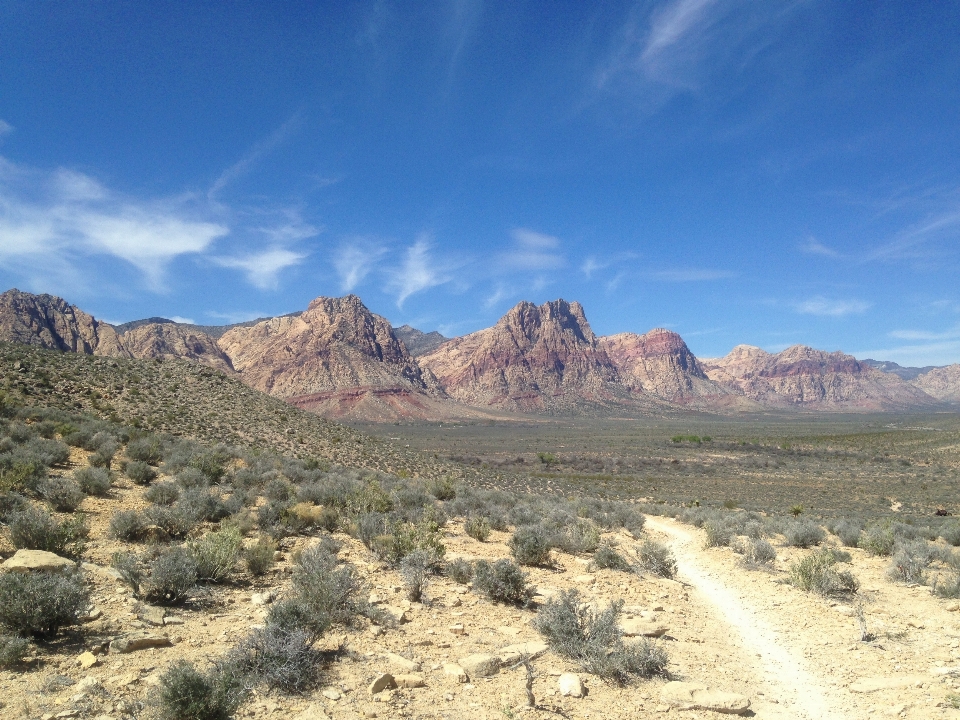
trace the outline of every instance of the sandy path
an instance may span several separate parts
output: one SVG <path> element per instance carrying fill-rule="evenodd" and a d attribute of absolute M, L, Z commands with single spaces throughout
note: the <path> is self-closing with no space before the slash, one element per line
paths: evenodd
<path fill-rule="evenodd" d="M 779 700 L 779 708 L 763 708 L 762 715 L 820 720 L 852 720 L 861 716 L 850 714 L 850 708 L 839 709 L 845 704 L 820 676 L 816 674 L 799 649 L 792 648 L 786 637 L 764 618 L 766 611 L 731 587 L 704 556 L 700 538 L 679 523 L 661 518 L 647 517 L 646 528 L 666 536 L 677 560 L 679 579 L 690 584 L 703 602 L 711 607 L 719 617 L 738 637 L 739 643 L 750 651 L 747 655 L 755 667 L 743 669 L 757 677 L 766 688 L 765 695 Z"/>

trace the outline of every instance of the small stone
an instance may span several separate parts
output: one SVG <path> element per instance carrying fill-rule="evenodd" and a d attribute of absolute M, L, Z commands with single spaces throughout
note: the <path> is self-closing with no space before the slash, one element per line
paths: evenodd
<path fill-rule="evenodd" d="M 500 660 L 497 656 L 486 654 L 473 654 L 459 660 L 459 664 L 470 678 L 491 676 L 497 673 L 500 667 Z"/>
<path fill-rule="evenodd" d="M 75 687 L 78 693 L 82 696 L 96 691 L 100 689 L 101 685 L 97 677 L 91 676 L 87 676 L 78 682 Z"/>
<path fill-rule="evenodd" d="M 661 623 L 643 618 L 633 618 L 622 621 L 620 626 L 623 633 L 626 637 L 660 637 L 668 631 L 668 627 Z"/>
<path fill-rule="evenodd" d="M 254 605 L 266 605 L 271 603 L 277 598 L 277 590 L 270 589 L 263 592 L 252 594 L 250 602 Z"/>
<path fill-rule="evenodd" d="M 930 680 L 921 676 L 889 676 L 885 677 L 871 677 L 861 678 L 849 685 L 850 692 L 865 693 L 871 693 L 881 690 L 905 688 L 917 685 Z"/>
<path fill-rule="evenodd" d="M 458 597 L 455 597 L 449 604 L 450 607 L 461 607 L 463 603 L 462 604 L 462 600 Z"/>
<path fill-rule="evenodd" d="M 169 647 L 172 643 L 167 635 L 158 635 L 145 632 L 136 632 L 113 639 L 110 644 L 110 651 L 112 654 L 121 653 L 128 653 L 148 648 L 161 647 Z"/>
<path fill-rule="evenodd" d="M 461 666 L 457 664 L 447 662 L 449 663 L 443 663 L 442 670 L 445 675 L 454 679 L 459 683 L 466 683 L 468 679 L 467 674 Z"/>
<path fill-rule="evenodd" d="M 955 612 L 960 611 L 960 602 L 956 601 L 952 601 L 945 605 L 945 610 L 951 612 Z"/>
<path fill-rule="evenodd" d="M 465 635 L 465 628 L 463 624 L 458 623 L 453 625 L 448 628 L 451 634 L 456 635 Z"/>
<path fill-rule="evenodd" d="M 10 558 L 3 563 L 2 567 L 7 571 L 24 573 L 36 571 L 57 572 L 69 571 L 76 568 L 76 563 L 66 558 L 59 556 L 54 553 L 40 550 L 20 549 Z"/>
<path fill-rule="evenodd" d="M 380 627 L 375 625 L 371 625 L 369 629 L 370 633 L 373 637 L 377 637 L 381 635 L 385 631 Z"/>
<path fill-rule="evenodd" d="M 389 664 L 405 672 L 418 672 L 421 668 L 421 664 L 415 661 L 406 658 L 400 655 L 390 652 L 384 654 L 384 656 Z"/>
<path fill-rule="evenodd" d="M 82 669 L 87 670 L 95 666 L 99 663 L 99 659 L 93 653 L 86 651 L 79 656 L 78 663 Z"/>
<path fill-rule="evenodd" d="M 584 697 L 584 688 L 579 676 L 573 673 L 564 673 L 559 678 L 558 685 L 561 695 L 579 698 Z"/>
<path fill-rule="evenodd" d="M 750 709 L 750 700 L 744 696 L 733 693 L 724 692 L 713 690 L 699 683 L 672 681 L 665 684 L 661 689 L 660 699 L 663 704 L 683 710 L 705 710 L 719 713 L 732 714 L 744 714 Z"/>
<path fill-rule="evenodd" d="M 295 716 L 295 720 L 330 720 L 329 717 L 321 707 L 315 703 L 311 704 L 299 714 Z"/>
<path fill-rule="evenodd" d="M 163 626 L 164 624 L 165 610 L 161 608 L 150 606 L 144 606 L 138 615 L 140 619 L 154 626 Z"/>
<path fill-rule="evenodd" d="M 507 666 L 519 662 L 524 656 L 532 660 L 544 654 L 548 649 L 548 645 L 541 641 L 530 641 L 530 642 L 515 644 L 501 648 L 497 653 L 502 665 Z"/>
<path fill-rule="evenodd" d="M 417 674 L 399 674 L 395 676 L 396 687 L 410 689 L 424 687 L 425 685 L 424 678 Z"/>
<path fill-rule="evenodd" d="M 368 600 L 368 604 L 373 605 L 377 605 L 383 602 L 383 598 L 379 596 L 379 595 L 375 593 L 370 593 Z"/>
<path fill-rule="evenodd" d="M 181 617 L 176 617 L 170 616 L 172 617 L 164 617 L 164 626 L 178 625 L 183 625 L 184 621 Z"/>
<path fill-rule="evenodd" d="M 334 701 L 338 700 L 342 697 L 342 693 L 338 689 L 334 687 L 327 687 L 322 690 L 321 694 L 326 698 Z"/>
<path fill-rule="evenodd" d="M 586 574 L 588 575 L 579 575 L 574 577 L 574 583 L 578 585 L 590 585 L 594 583 L 596 579 L 593 575 Z"/>
<path fill-rule="evenodd" d="M 156 544 L 168 542 L 170 539 L 169 533 L 164 529 L 158 525 L 148 525 L 141 531 L 140 536 L 142 540 L 150 544 Z"/>
<path fill-rule="evenodd" d="M 78 616 L 78 621 L 82 623 L 88 623 L 99 619 L 102 615 L 102 610 L 98 607 L 92 606 Z"/>
<path fill-rule="evenodd" d="M 372 681 L 368 688 L 368 690 L 371 695 L 375 695 L 385 690 L 397 688 L 397 685 L 394 676 L 389 673 L 381 673 Z"/>
<path fill-rule="evenodd" d="M 401 624 L 410 622 L 410 618 L 405 609 L 391 605 L 382 605 L 381 608 L 386 615 L 394 622 L 398 624 Z"/>

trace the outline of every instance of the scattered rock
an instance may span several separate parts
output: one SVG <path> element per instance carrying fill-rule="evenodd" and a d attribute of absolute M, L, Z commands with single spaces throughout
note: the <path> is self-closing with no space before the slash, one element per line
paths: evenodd
<path fill-rule="evenodd" d="M 871 677 L 861 678 L 850 684 L 849 689 L 852 692 L 863 693 L 870 693 L 882 690 L 903 688 L 918 685 L 924 682 L 929 682 L 929 679 L 919 676 L 889 676 L 887 677 Z"/>
<path fill-rule="evenodd" d="M 387 689 L 393 689 L 397 687 L 396 681 L 393 675 L 388 673 L 381 673 L 372 681 L 368 688 L 368 690 L 371 695 L 375 695 Z"/>
<path fill-rule="evenodd" d="M 8 571 L 25 573 L 35 571 L 59 572 L 66 571 L 76 568 L 76 563 L 68 559 L 47 551 L 20 549 L 10 558 L 3 563 L 2 567 Z"/>
<path fill-rule="evenodd" d="M 956 601 L 952 601 L 945 605 L 945 610 L 951 612 L 955 612 L 960 611 L 960 602 Z"/>
<path fill-rule="evenodd" d="M 88 651 L 81 654 L 78 659 L 78 664 L 82 669 L 87 670 L 95 666 L 99 663 L 99 659 L 91 652 Z"/>
<path fill-rule="evenodd" d="M 526 656 L 530 659 L 535 659 L 547 651 L 549 646 L 545 643 L 540 641 L 532 641 L 524 643 L 515 644 L 501 648 L 497 653 L 502 665 L 507 666 L 520 661 L 522 657 Z"/>
<path fill-rule="evenodd" d="M 621 622 L 621 630 L 626 637 L 660 637 L 666 633 L 669 628 L 662 623 L 641 617 L 637 618 L 626 619 Z"/>
<path fill-rule="evenodd" d="M 386 652 L 384 657 L 388 662 L 391 665 L 405 672 L 418 672 L 421 668 L 421 664 L 397 654 L 390 652 Z"/>
<path fill-rule="evenodd" d="M 168 636 L 149 633 L 147 632 L 136 632 L 113 639 L 110 644 L 110 653 L 128 653 L 144 649 L 155 647 L 167 647 L 172 644 Z"/>
<path fill-rule="evenodd" d="M 388 605 L 381 605 L 381 610 L 394 622 L 398 624 L 408 623 L 410 620 L 409 616 L 405 609 L 396 606 Z"/>
<path fill-rule="evenodd" d="M 321 694 L 326 698 L 334 701 L 338 700 L 342 697 L 342 693 L 338 689 L 334 687 L 327 687 L 322 690 Z"/>
<path fill-rule="evenodd" d="M 330 720 L 329 716 L 326 713 L 320 706 L 315 703 L 313 703 L 299 714 L 295 716 L 295 720 Z"/>
<path fill-rule="evenodd" d="M 424 687 L 425 685 L 424 678 L 417 674 L 397 674 L 394 679 L 397 687 L 410 689 Z"/>
<path fill-rule="evenodd" d="M 700 683 L 671 681 L 662 687 L 660 697 L 661 703 L 682 710 L 704 710 L 727 714 L 744 714 L 750 709 L 750 700 L 744 696 L 738 694 L 712 690 Z"/>
<path fill-rule="evenodd" d="M 558 685 L 561 695 L 579 698 L 584 696 L 584 687 L 578 675 L 571 673 L 563 673 L 558 680 Z"/>
<path fill-rule="evenodd" d="M 487 654 L 473 654 L 459 660 L 459 664 L 470 678 L 492 676 L 498 672 L 501 664 L 499 657 Z"/>
<path fill-rule="evenodd" d="M 593 575 L 585 574 L 587 575 L 579 575 L 574 577 L 574 583 L 578 585 L 589 585 L 594 583 L 596 579 Z"/>
<path fill-rule="evenodd" d="M 164 626 L 165 613 L 164 609 L 152 606 L 144 606 L 139 612 L 138 617 L 142 620 L 154 626 Z"/>
<path fill-rule="evenodd" d="M 83 696 L 98 691 L 101 687 L 99 679 L 93 676 L 87 676 L 81 680 L 76 684 L 75 689 L 79 695 Z"/>
<path fill-rule="evenodd" d="M 455 635 L 465 635 L 465 628 L 463 624 L 458 624 L 453 625 L 448 628 L 450 632 Z"/>
<path fill-rule="evenodd" d="M 253 593 L 250 600 L 253 605 L 266 605 L 271 603 L 277 598 L 277 591 L 273 589 L 271 589 L 258 593 Z"/>
<path fill-rule="evenodd" d="M 463 668 L 459 665 L 454 663 L 443 663 L 442 670 L 445 676 L 451 677 L 460 683 L 466 683 L 468 679 L 467 675 Z"/>

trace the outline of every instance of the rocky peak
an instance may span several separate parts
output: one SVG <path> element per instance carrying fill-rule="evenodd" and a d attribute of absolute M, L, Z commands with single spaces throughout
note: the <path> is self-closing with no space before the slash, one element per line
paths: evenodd
<path fill-rule="evenodd" d="M 213 338 L 187 325 L 182 325 L 169 320 L 161 323 L 150 323 L 137 326 L 123 334 L 121 338 L 124 348 L 134 357 L 144 359 L 160 358 L 165 359 L 179 358 L 197 362 L 227 372 L 232 372 L 233 368 L 230 359 L 222 352 Z"/>
<path fill-rule="evenodd" d="M 409 353 L 415 357 L 428 353 L 441 345 L 449 339 L 437 331 L 425 332 L 406 324 L 398 328 L 394 328 L 394 332 L 398 338 L 402 340 Z"/>
<path fill-rule="evenodd" d="M 47 294 L 36 295 L 19 291 L 15 288 L 0 294 L 0 339 L 7 341 L 63 351 L 108 356 L 128 356 L 120 342 L 118 335 L 111 325 L 99 321 L 61 298 Z"/>

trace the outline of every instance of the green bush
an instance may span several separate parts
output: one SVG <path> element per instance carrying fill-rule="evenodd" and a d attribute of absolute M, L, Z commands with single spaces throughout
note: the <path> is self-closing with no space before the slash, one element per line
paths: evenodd
<path fill-rule="evenodd" d="M 404 581 L 408 599 L 412 602 L 421 602 L 423 598 L 433 570 L 438 564 L 437 557 L 427 550 L 415 550 L 403 558 L 399 566 L 399 572 Z"/>
<path fill-rule="evenodd" d="M 99 496 L 103 496 L 107 494 L 112 486 L 112 482 L 109 470 L 102 467 L 87 467 L 76 470 L 74 474 L 74 479 L 79 485 L 82 491 L 90 495 Z"/>
<path fill-rule="evenodd" d="M 125 470 L 127 477 L 133 481 L 136 485 L 147 486 L 157 477 L 157 471 L 146 462 L 134 460 L 127 463 Z"/>
<path fill-rule="evenodd" d="M 864 532 L 859 540 L 859 547 L 874 556 L 888 556 L 892 553 L 896 539 L 892 529 L 889 524 L 880 522 L 870 525 Z"/>
<path fill-rule="evenodd" d="M 790 583 L 803 590 L 817 593 L 826 597 L 840 597 L 855 594 L 859 588 L 859 583 L 849 571 L 836 569 L 836 564 L 841 561 L 842 556 L 836 551 L 830 548 L 824 548 L 814 552 L 802 559 L 793 563 L 790 570 Z"/>
<path fill-rule="evenodd" d="M 151 465 L 157 465 L 161 462 L 163 449 L 160 439 L 154 436 L 149 436 L 130 441 L 125 450 L 125 455 L 132 460 L 147 463 Z"/>
<path fill-rule="evenodd" d="M 427 484 L 427 491 L 437 499 L 443 501 L 449 501 L 456 498 L 456 492 L 455 487 L 451 479 L 447 477 L 431 479 Z"/>
<path fill-rule="evenodd" d="M 155 702 L 160 720 L 230 720 L 248 693 L 247 679 L 231 665 L 216 666 L 209 672 L 202 674 L 190 663 L 181 659 L 168 668 L 160 677 Z"/>
<path fill-rule="evenodd" d="M 259 576 L 263 575 L 271 569 L 274 563 L 274 558 L 277 546 L 268 536 L 262 535 L 257 542 L 244 549 L 243 554 L 243 560 L 249 572 L 254 575 Z"/>
<path fill-rule="evenodd" d="M 819 545 L 825 538 L 825 534 L 822 528 L 813 522 L 808 520 L 799 520 L 787 523 L 783 530 L 786 541 L 789 546 L 801 548 L 808 548 L 812 546 Z"/>
<path fill-rule="evenodd" d="M 109 535 L 113 538 L 129 542 L 133 542 L 140 539 L 146 526 L 143 516 L 138 512 L 134 510 L 122 510 L 114 512 L 112 516 L 109 525 Z"/>
<path fill-rule="evenodd" d="M 524 606 L 529 605 L 535 591 L 528 583 L 527 576 L 516 563 L 508 559 L 499 559 L 492 563 L 485 560 L 478 560 L 473 566 L 473 587 L 474 591 L 485 596 L 492 601 Z"/>
<path fill-rule="evenodd" d="M 840 540 L 843 545 L 847 547 L 858 547 L 863 529 L 861 524 L 857 522 L 846 520 L 840 520 L 833 524 L 831 530 Z"/>
<path fill-rule="evenodd" d="M 198 580 L 217 583 L 229 578 L 240 557 L 243 550 L 243 539 L 237 527 L 230 526 L 215 532 L 209 532 L 199 540 L 189 544 L 189 548 L 194 558 L 196 566 L 196 575 Z"/>
<path fill-rule="evenodd" d="M 0 624 L 16 634 L 36 637 L 42 639 L 49 639 L 55 636 L 61 627 L 76 624 L 80 615 L 89 605 L 89 592 L 81 579 L 73 574 L 7 572 L 0 575 Z"/>
<path fill-rule="evenodd" d="M 84 517 L 73 517 L 59 522 L 43 509 L 35 506 L 27 506 L 23 510 L 13 514 L 10 519 L 9 528 L 11 542 L 16 549 L 29 549 L 42 550 L 70 557 L 78 557 L 85 550 L 84 538 L 89 534 Z"/>
<path fill-rule="evenodd" d="M 606 543 L 602 543 L 593 554 L 593 564 L 596 569 L 608 569 L 625 571 L 630 570 L 630 563 L 612 546 Z"/>
<path fill-rule="evenodd" d="M 58 512 L 71 513 L 75 511 L 86 497 L 77 483 L 65 478 L 49 478 L 40 485 L 40 496 L 49 503 L 54 510 Z"/>
<path fill-rule="evenodd" d="M 744 549 L 743 556 L 744 563 L 748 566 L 764 565 L 773 561 L 776 559 L 776 551 L 772 544 L 762 538 L 750 541 Z"/>
<path fill-rule="evenodd" d="M 937 553 L 926 541 L 920 540 L 904 541 L 896 543 L 888 573 L 891 579 L 898 582 L 924 584 L 926 571 L 932 561 L 936 559 Z"/>
<path fill-rule="evenodd" d="M 9 669 L 21 664 L 30 647 L 30 643 L 26 639 L 11 635 L 0 635 L 0 669 Z"/>
<path fill-rule="evenodd" d="M 729 545 L 734 534 L 732 528 L 718 520 L 710 520 L 702 524 L 706 534 L 706 547 L 725 547 Z"/>
<path fill-rule="evenodd" d="M 552 649 L 560 655 L 576 662 L 586 672 L 623 684 L 635 677 L 649 677 L 665 673 L 668 660 L 665 650 L 645 638 L 635 644 L 625 645 L 619 625 L 619 619 L 624 602 L 618 599 L 602 611 L 596 611 L 582 603 L 577 590 L 562 591 L 557 598 L 549 600 L 538 613 L 533 622 L 533 627 L 544 636 Z"/>
<path fill-rule="evenodd" d="M 425 521 L 419 523 L 401 522 L 393 523 L 384 534 L 373 537 L 368 547 L 381 559 L 393 565 L 398 565 L 403 558 L 416 550 L 425 550 L 432 553 L 438 558 L 442 558 L 445 552 L 445 547 L 442 541 L 442 534 L 439 527 L 435 522 Z"/>
<path fill-rule="evenodd" d="M 147 501 L 158 505 L 167 506 L 171 505 L 179 499 L 180 495 L 180 488 L 176 483 L 168 481 L 164 481 L 151 486 L 144 494 L 144 497 Z"/>
<path fill-rule="evenodd" d="M 938 575 L 935 579 L 932 585 L 932 591 L 937 597 L 952 599 L 960 598 L 960 572 L 952 572 L 945 578 Z"/>
<path fill-rule="evenodd" d="M 444 570 L 445 574 L 457 583 L 463 585 L 469 583 L 473 576 L 473 564 L 468 560 L 461 558 L 457 558 L 446 563 Z"/>
<path fill-rule="evenodd" d="M 153 505 L 146 508 L 143 513 L 145 520 L 150 524 L 158 526 L 168 535 L 173 538 L 184 538 L 197 524 L 197 520 L 193 515 L 178 506 L 168 507 Z"/>
<path fill-rule="evenodd" d="M 579 517 L 575 522 L 566 525 L 552 538 L 551 545 L 568 554 L 591 553 L 600 545 L 600 531 L 592 521 Z"/>
<path fill-rule="evenodd" d="M 543 527 L 539 525 L 527 525 L 517 528 L 508 543 L 513 556 L 520 565 L 541 566 L 549 563 L 551 546 L 549 538 Z"/>
<path fill-rule="evenodd" d="M 668 578 L 673 578 L 676 573 L 676 563 L 672 554 L 668 547 L 654 540 L 645 540 L 641 545 L 638 552 L 638 565 L 642 570 L 657 576 Z"/>
<path fill-rule="evenodd" d="M 490 525 L 486 518 L 478 516 L 474 516 L 467 519 L 464 524 L 464 531 L 470 537 L 480 542 L 484 542 L 489 538 L 491 531 Z"/>

